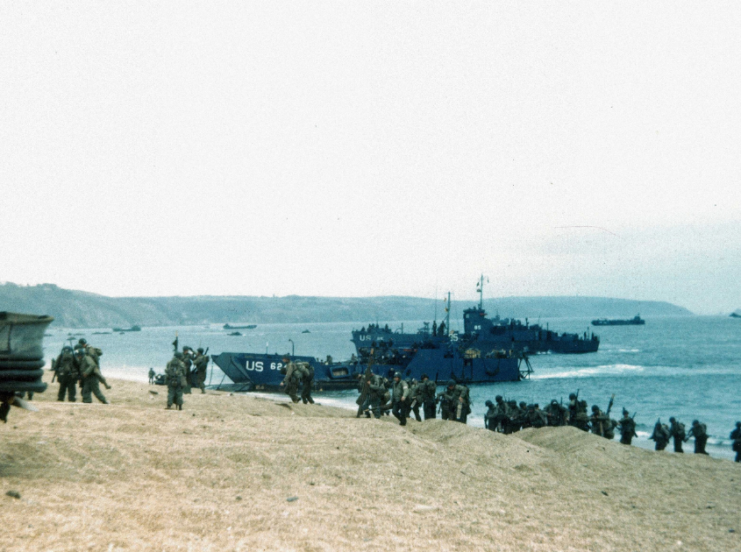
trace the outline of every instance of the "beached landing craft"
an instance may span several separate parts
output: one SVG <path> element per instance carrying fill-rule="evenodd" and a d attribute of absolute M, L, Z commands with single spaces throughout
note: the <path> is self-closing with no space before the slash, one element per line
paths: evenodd
<path fill-rule="evenodd" d="M 379 350 L 372 361 L 368 357 L 346 362 L 324 362 L 308 356 L 294 356 L 292 360 L 307 362 L 314 368 L 314 380 L 317 389 L 344 389 L 356 387 L 360 375 L 364 373 L 369 363 L 374 374 L 390 377 L 398 370 L 404 378 L 420 380 L 423 373 L 427 374 L 431 379 L 442 383 L 451 379 L 461 383 L 489 383 L 521 380 L 527 378 L 532 371 L 529 361 L 524 355 L 493 355 L 488 358 L 475 357 L 465 358 L 459 354 L 456 348 L 440 347 L 402 350 L 393 355 L 387 355 L 388 350 Z M 212 360 L 234 383 L 242 386 L 241 390 L 278 390 L 284 376 L 281 372 L 283 365 L 281 355 L 273 354 L 224 352 L 213 356 Z"/>
<path fill-rule="evenodd" d="M 0 419 L 5 420 L 10 406 L 18 406 L 32 410 L 36 410 L 16 396 L 15 392 L 43 392 L 47 386 L 42 380 L 44 363 L 42 342 L 46 328 L 53 321 L 53 317 L 0 312 L 0 404 Z"/>

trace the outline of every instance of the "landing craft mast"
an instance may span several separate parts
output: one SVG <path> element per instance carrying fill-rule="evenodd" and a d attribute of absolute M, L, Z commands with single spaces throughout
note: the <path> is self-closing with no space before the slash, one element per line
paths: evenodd
<path fill-rule="evenodd" d="M 480 310 L 483 310 L 483 295 L 484 279 L 483 273 L 480 277 L 479 283 L 478 281 L 477 284 L 477 292 L 480 296 L 479 307 Z M 486 278 L 486 282 L 488 283 L 490 279 Z"/>

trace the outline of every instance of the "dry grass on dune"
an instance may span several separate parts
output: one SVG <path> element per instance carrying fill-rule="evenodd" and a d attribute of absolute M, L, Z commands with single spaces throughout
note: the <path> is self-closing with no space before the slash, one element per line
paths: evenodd
<path fill-rule="evenodd" d="M 657 453 L 620 445 L 568 428 L 548 428 L 507 436 L 440 420 L 399 426 L 393 419 L 359 420 L 346 410 L 216 393 L 186 395 L 185 411 L 165 411 L 165 388 L 153 397 L 145 384 L 117 381 L 107 394 L 113 405 L 56 403 L 54 388 L 37 398 L 38 414 L 13 409 L 8 425 L 1 428 L 0 473 L 4 503 L 2 518 L 6 531 L 0 550 L 407 550 L 424 548 L 431 550 L 741 550 L 741 465 L 711 458 Z M 3 495 L 10 489 L 21 493 L 21 500 Z"/>

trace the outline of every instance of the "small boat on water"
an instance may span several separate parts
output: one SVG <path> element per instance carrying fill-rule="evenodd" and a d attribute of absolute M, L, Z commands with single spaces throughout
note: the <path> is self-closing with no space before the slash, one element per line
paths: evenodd
<path fill-rule="evenodd" d="M 113 331 L 121 333 L 122 332 L 137 332 L 141 331 L 141 327 L 138 325 L 134 325 L 129 328 L 112 328 Z"/>
<path fill-rule="evenodd" d="M 232 330 L 247 329 L 253 329 L 257 327 L 258 326 L 254 324 L 248 325 L 231 325 L 227 323 L 228 324 L 224 324 L 223 329 L 227 330 L 232 329 Z"/>
<path fill-rule="evenodd" d="M 737 313 L 738 312 L 734 312 L 730 314 L 730 317 L 735 318 L 741 318 L 741 314 Z"/>
<path fill-rule="evenodd" d="M 645 320 L 641 319 L 639 315 L 637 315 L 631 319 L 600 319 L 592 320 L 592 325 L 597 326 L 611 326 L 634 325 L 645 325 Z"/>

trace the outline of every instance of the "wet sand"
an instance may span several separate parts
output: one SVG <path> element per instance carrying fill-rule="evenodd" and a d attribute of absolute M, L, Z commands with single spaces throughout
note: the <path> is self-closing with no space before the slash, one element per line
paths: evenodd
<path fill-rule="evenodd" d="M 285 403 L 280 400 L 212 392 L 186 395 L 184 411 L 165 410 L 166 388 L 115 379 L 106 394 L 112 405 L 56 403 L 56 384 L 33 401 L 41 412 L 11 411 L 8 424 L 1 427 L 0 472 L 5 533 L 0 550 L 451 550 L 718 550 L 741 550 L 741 465 L 713 458 L 653 452 L 612 442 L 569 428 L 530 429 L 512 437 L 441 420 L 399 426 L 393 418 L 366 421 L 340 408 Z M 4 494 L 10 490 L 20 493 L 20 500 Z"/>

